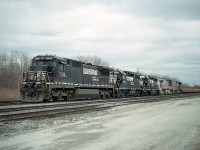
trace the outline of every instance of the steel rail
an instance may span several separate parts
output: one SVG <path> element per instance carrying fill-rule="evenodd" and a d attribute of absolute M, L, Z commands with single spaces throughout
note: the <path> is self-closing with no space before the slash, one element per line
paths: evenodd
<path fill-rule="evenodd" d="M 9 111 L 5 111 L 3 112 L 4 109 L 0 109 L 3 113 L 0 112 L 0 122 L 6 122 L 19 120 L 24 119 L 32 119 L 41 117 L 45 117 L 53 116 L 66 113 L 66 114 L 70 113 L 87 111 L 94 110 L 105 109 L 113 107 L 127 105 L 135 103 L 139 103 L 150 102 L 166 100 L 171 99 L 184 98 L 194 96 L 192 97 L 198 96 L 199 98 L 200 94 L 185 94 L 183 95 L 176 95 L 164 96 L 138 97 L 125 98 L 111 99 L 107 99 L 99 101 L 86 101 L 84 104 L 84 100 L 82 103 L 71 103 L 71 105 L 66 105 L 60 104 L 56 106 L 57 105 L 46 105 L 45 109 L 43 105 L 34 107 L 22 107 L 26 109 L 19 110 L 15 110 L 18 108 L 10 108 L 13 110 Z"/>

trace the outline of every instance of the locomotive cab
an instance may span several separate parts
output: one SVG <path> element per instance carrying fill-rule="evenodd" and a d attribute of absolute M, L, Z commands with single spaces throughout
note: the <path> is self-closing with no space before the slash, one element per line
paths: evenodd
<path fill-rule="evenodd" d="M 28 72 L 24 72 L 23 75 L 23 81 L 21 86 L 20 87 L 20 99 L 26 101 L 34 102 L 43 101 L 45 97 L 45 99 L 49 99 L 50 97 L 50 93 L 46 92 L 48 91 L 50 81 L 53 76 L 54 72 L 53 61 L 53 57 L 46 56 L 37 56 L 33 58 L 31 65 Z"/>

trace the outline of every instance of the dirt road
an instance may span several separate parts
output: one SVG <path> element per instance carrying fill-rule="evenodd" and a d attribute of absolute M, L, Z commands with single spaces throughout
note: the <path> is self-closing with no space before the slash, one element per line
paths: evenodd
<path fill-rule="evenodd" d="M 153 149 L 160 150 L 200 150 L 200 98 L 192 98 L 194 99 L 180 100 L 172 100 L 159 102 L 139 104 L 117 108 L 104 112 L 100 115 L 92 116 L 86 116 L 79 120 L 74 121 L 70 123 L 63 123 L 63 119 L 55 120 L 53 126 L 45 126 L 35 129 L 20 131 L 12 133 L 4 133 L 0 139 L 0 149 L 50 149 L 55 150 L 66 149 L 105 150 L 103 149 L 116 150 L 149 150 Z"/>

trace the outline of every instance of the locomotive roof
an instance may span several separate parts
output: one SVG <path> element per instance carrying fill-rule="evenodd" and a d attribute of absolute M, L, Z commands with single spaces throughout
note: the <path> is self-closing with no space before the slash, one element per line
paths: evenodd
<path fill-rule="evenodd" d="M 135 72 L 129 71 L 128 71 L 124 71 L 122 72 L 132 74 L 137 75 L 141 75 Z"/>
<path fill-rule="evenodd" d="M 86 63 L 81 61 L 72 59 L 60 57 L 55 55 L 38 55 L 34 57 L 33 60 L 37 60 L 37 58 L 40 58 L 38 60 L 51 60 L 58 59 L 60 61 L 65 61 L 70 60 L 83 63 L 85 65 L 89 65 L 98 67 L 100 70 L 113 70 L 113 68 L 102 66 L 98 65 L 94 65 L 90 63 Z"/>
<path fill-rule="evenodd" d="M 159 79 L 159 77 L 155 77 L 155 76 L 148 75 L 149 78 L 155 79 Z"/>
<path fill-rule="evenodd" d="M 43 60 L 50 60 L 57 59 L 61 61 L 65 61 L 69 60 L 76 61 L 80 62 L 85 63 L 85 62 L 80 61 L 67 58 L 60 57 L 55 55 L 38 55 L 36 56 L 32 59 L 36 59 L 35 60 L 40 57 L 41 58 L 43 58 Z"/>

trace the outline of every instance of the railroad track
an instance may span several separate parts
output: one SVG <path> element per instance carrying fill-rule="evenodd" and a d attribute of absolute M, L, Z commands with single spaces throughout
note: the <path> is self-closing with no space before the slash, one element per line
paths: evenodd
<path fill-rule="evenodd" d="M 16 101 L 0 101 L 0 110 L 2 106 L 6 108 L 13 107 L 23 107 L 22 105 L 26 106 L 25 107 L 29 105 L 30 106 L 34 106 L 38 105 L 36 106 L 43 105 L 41 106 L 48 105 L 53 105 L 69 103 L 75 103 L 79 102 L 78 103 L 82 101 L 82 102 L 86 103 L 84 102 L 90 101 L 94 101 L 93 99 L 91 100 L 79 99 L 74 99 L 76 100 L 59 101 L 52 101 L 44 103 L 38 103 L 36 102 L 32 103 L 28 102 Z M 185 96 L 190 95 L 200 94 L 200 93 L 183 93 L 185 94 L 181 94 Z M 159 96 L 157 97 L 163 97 L 178 96 L 176 95 L 161 95 Z M 102 99 L 95 99 L 95 101 L 102 101 Z M 139 97 L 133 97 L 137 99 Z M 150 97 L 155 97 L 153 96 L 147 96 Z M 103 99 L 104 101 L 106 100 L 104 99 Z M 180 96 L 182 95 L 177 95 Z M 141 98 L 140 96 L 139 98 Z"/>
<path fill-rule="evenodd" d="M 128 105 L 136 103 L 152 102 L 178 98 L 184 98 L 193 96 L 200 96 L 199 92 L 194 94 L 170 95 L 153 96 L 137 97 L 123 98 L 109 99 L 87 100 L 83 101 L 83 100 L 59 102 L 51 103 L 42 103 L 32 104 L 28 103 L 24 104 L 18 103 L 20 104 L 12 104 L 8 105 L 0 106 L 0 122 L 5 123 L 27 119 L 32 119 L 44 117 L 54 117 L 66 114 L 78 113 L 85 112 L 102 110 L 107 109 L 118 106 Z"/>
<path fill-rule="evenodd" d="M 26 104 L 28 103 L 24 103 L 20 101 L 0 101 L 0 108 L 2 106 L 13 105 Z"/>

